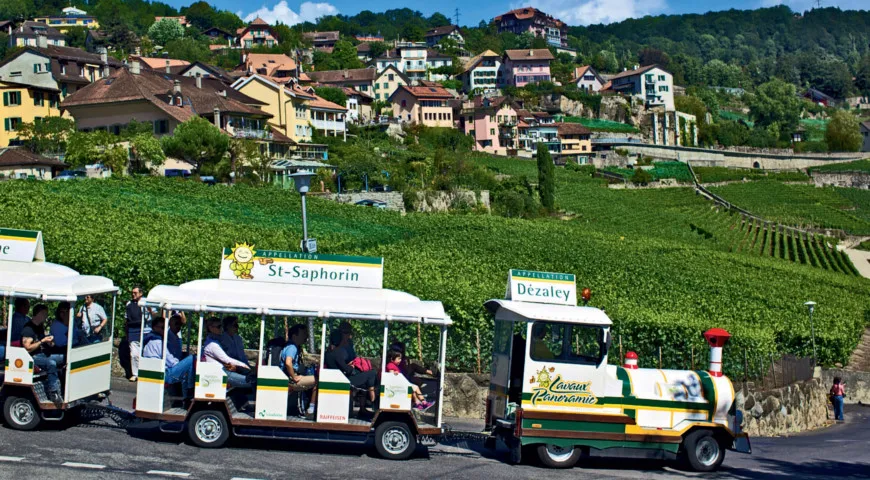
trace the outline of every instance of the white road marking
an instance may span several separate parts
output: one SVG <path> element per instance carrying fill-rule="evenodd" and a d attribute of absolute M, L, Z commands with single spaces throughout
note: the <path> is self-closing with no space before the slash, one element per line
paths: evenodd
<path fill-rule="evenodd" d="M 165 471 L 159 470 L 150 470 L 146 472 L 146 474 L 155 475 L 169 476 L 176 477 L 188 477 L 192 474 L 188 473 L 180 472 Z"/>
<path fill-rule="evenodd" d="M 62 466 L 75 468 L 98 469 L 103 469 L 107 467 L 104 465 L 93 464 L 73 462 L 64 462 Z"/>
<path fill-rule="evenodd" d="M 7 462 L 18 462 L 23 460 L 25 458 L 21 457 L 1 456 L 0 457 L 0 461 Z"/>
<path fill-rule="evenodd" d="M 259 480 L 261 479 L 256 479 L 241 477 L 234 477 L 230 480 Z"/>

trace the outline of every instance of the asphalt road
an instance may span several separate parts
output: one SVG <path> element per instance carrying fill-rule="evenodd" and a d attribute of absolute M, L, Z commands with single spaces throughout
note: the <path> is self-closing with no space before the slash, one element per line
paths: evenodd
<path fill-rule="evenodd" d="M 601 460 L 582 462 L 572 470 L 548 470 L 532 465 L 511 466 L 507 464 L 507 451 L 502 448 L 493 453 L 484 449 L 479 438 L 473 435 L 451 435 L 436 447 L 420 448 L 412 459 L 404 462 L 387 461 L 376 457 L 371 448 L 336 444 L 256 440 L 234 440 L 228 447 L 217 450 L 199 449 L 187 443 L 181 435 L 163 434 L 144 424 L 126 431 L 105 420 L 77 426 L 54 424 L 32 432 L 19 432 L 0 426 L 0 478 L 92 479 L 165 478 L 245 479 L 310 478 L 373 479 L 460 478 L 464 480 L 497 478 L 562 479 L 636 479 L 645 478 L 667 479 L 700 477 L 722 479 L 785 479 L 870 478 L 870 408 L 855 407 L 847 410 L 847 423 L 788 438 L 752 439 L 753 455 L 728 452 L 721 472 L 709 475 L 685 472 L 664 463 L 627 460 Z M 116 388 L 111 396 L 116 407 L 129 408 L 133 394 Z M 473 429 L 479 425 L 454 420 L 455 429 Z"/>

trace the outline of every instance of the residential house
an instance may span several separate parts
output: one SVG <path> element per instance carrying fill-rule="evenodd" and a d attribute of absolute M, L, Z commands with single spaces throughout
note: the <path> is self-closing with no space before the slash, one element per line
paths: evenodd
<path fill-rule="evenodd" d="M 467 103 L 462 112 L 460 122 L 464 133 L 473 137 L 475 141 L 474 150 L 500 155 L 507 155 L 515 152 L 519 145 L 518 140 L 518 108 L 513 105 L 509 98 L 504 96 L 492 98 L 477 96 Z"/>
<path fill-rule="evenodd" d="M 578 123 L 558 123 L 557 128 L 559 143 L 559 158 L 564 162 L 575 162 L 581 164 L 587 164 L 592 154 L 591 130 Z"/>
<path fill-rule="evenodd" d="M 518 131 L 518 148 L 528 153 L 532 153 L 536 151 L 538 143 L 544 143 L 550 153 L 559 153 L 561 147 L 561 143 L 558 136 L 558 126 L 553 116 L 545 112 L 532 112 L 522 109 L 517 109 L 518 123 L 517 127 Z"/>
<path fill-rule="evenodd" d="M 864 152 L 870 152 L 870 121 L 865 121 L 860 124 L 859 129 L 863 139 L 861 151 Z"/>
<path fill-rule="evenodd" d="M 304 32 L 302 37 L 310 41 L 315 49 L 321 51 L 328 53 L 332 53 L 334 47 L 340 36 L 340 32 L 336 31 L 319 32 L 316 31 L 312 32 Z"/>
<path fill-rule="evenodd" d="M 157 22 L 164 19 L 168 19 L 173 20 L 177 22 L 181 25 L 185 27 L 189 27 L 190 25 L 185 16 L 155 16 L 155 22 Z"/>
<path fill-rule="evenodd" d="M 364 43 L 359 43 L 356 47 L 357 54 L 357 58 L 364 63 L 367 63 L 371 61 L 371 45 L 367 42 L 362 42 Z"/>
<path fill-rule="evenodd" d="M 425 39 L 427 46 L 434 47 L 440 43 L 444 38 L 449 38 L 456 42 L 460 49 L 464 49 L 465 45 L 465 41 L 458 26 L 454 25 L 449 25 L 447 26 L 441 26 L 430 29 L 425 35 Z"/>
<path fill-rule="evenodd" d="M 346 138 L 347 107 L 339 105 L 324 99 L 316 95 L 312 87 L 307 87 L 307 92 L 315 97 L 307 102 L 310 114 L 310 122 L 315 131 L 319 131 L 323 136 L 341 136 Z"/>
<path fill-rule="evenodd" d="M 463 67 L 462 72 L 456 77 L 463 82 L 463 90 L 468 93 L 475 92 L 483 92 L 490 91 L 503 86 L 503 79 L 501 67 L 501 56 L 490 50 L 486 50 L 467 61 Z"/>
<path fill-rule="evenodd" d="M 538 37 L 544 38 L 550 46 L 566 48 L 568 46 L 567 37 L 567 24 L 533 7 L 525 7 L 509 11 L 494 18 L 499 33 L 510 32 L 519 35 L 529 32 Z"/>
<path fill-rule="evenodd" d="M 804 92 L 802 96 L 807 99 L 814 103 L 821 105 L 828 106 L 834 106 L 837 104 L 837 100 L 831 96 L 826 94 L 818 89 L 810 87 Z"/>
<path fill-rule="evenodd" d="M 443 53 L 439 50 L 433 49 L 427 49 L 426 56 L 426 80 L 439 81 L 446 80 L 450 78 L 449 74 L 434 72 L 439 68 L 452 66 L 452 57 Z"/>
<path fill-rule="evenodd" d="M 376 68 L 380 72 L 391 66 L 403 73 L 413 82 L 427 79 L 432 80 L 446 79 L 447 75 L 430 73 L 430 71 L 440 67 L 452 65 L 452 58 L 432 49 L 427 48 L 425 43 L 404 42 L 399 44 L 396 48 L 388 50 L 375 60 Z"/>
<path fill-rule="evenodd" d="M 15 27 L 15 22 L 11 20 L 0 20 L 0 31 L 6 34 L 11 36 Z"/>
<path fill-rule="evenodd" d="M 0 148 L 0 179 L 5 178 L 26 179 L 31 178 L 36 179 L 47 180 L 53 178 L 55 174 L 65 168 L 66 164 L 60 161 L 33 153 L 29 149 L 21 147 L 15 147 L 11 148 Z"/>
<path fill-rule="evenodd" d="M 363 93 L 356 89 L 349 87 L 341 87 L 347 98 L 346 106 L 347 108 L 347 120 L 356 123 L 367 123 L 374 118 L 374 113 L 372 107 L 373 99 L 370 95 Z"/>
<path fill-rule="evenodd" d="M 522 87 L 528 84 L 551 81 L 550 63 L 554 58 L 549 49 L 522 49 L 520 50 L 507 50 L 505 53 L 502 68 L 504 80 L 504 84 L 518 87 Z"/>
<path fill-rule="evenodd" d="M 848 107 L 859 110 L 870 110 L 870 97 L 866 97 L 862 95 L 860 96 L 855 96 L 846 98 L 845 102 Z"/>
<path fill-rule="evenodd" d="M 23 123 L 34 122 L 43 117 L 62 115 L 59 103 L 67 96 L 90 83 L 110 75 L 112 71 L 123 67 L 120 62 L 108 56 L 105 51 L 101 54 L 88 53 L 80 49 L 68 47 L 49 46 L 45 47 L 26 47 L 0 64 L 0 88 L 3 92 L 4 105 L 0 110 L 0 114 L 3 118 L 3 128 L 0 134 L 0 147 L 17 143 L 17 127 Z"/>
<path fill-rule="evenodd" d="M 355 35 L 355 39 L 360 42 L 384 42 L 384 37 L 381 35 Z"/>
<path fill-rule="evenodd" d="M 166 57 L 146 57 L 133 55 L 129 56 L 129 61 L 138 61 L 142 69 L 161 71 L 165 73 L 176 73 L 182 69 L 189 66 L 190 62 L 178 59 L 173 59 Z"/>
<path fill-rule="evenodd" d="M 375 101 L 382 101 L 386 102 L 395 91 L 399 87 L 403 85 L 411 85 L 411 79 L 394 66 L 390 66 L 380 71 L 374 82 L 373 95 Z"/>
<path fill-rule="evenodd" d="M 12 32 L 9 38 L 9 46 L 43 46 L 47 45 L 58 46 L 66 46 L 66 36 L 56 29 L 40 22 L 32 21 L 26 21 L 21 23 Z"/>
<path fill-rule="evenodd" d="M 171 68 L 172 72 L 187 77 L 194 77 L 215 78 L 227 84 L 233 83 L 237 78 L 225 70 L 219 67 L 201 62 L 195 62 L 195 63 L 179 68 L 181 69 Z"/>
<path fill-rule="evenodd" d="M 666 111 L 675 111 L 673 88 L 673 75 L 657 65 L 649 65 L 642 67 L 636 67 L 635 69 L 621 72 L 611 77 L 609 89 L 622 94 L 639 97 L 645 102 L 646 106 L 664 106 Z"/>
<path fill-rule="evenodd" d="M 242 64 L 235 70 L 243 72 L 247 75 L 257 74 L 263 76 L 269 77 L 278 82 L 286 82 L 297 75 L 297 63 L 291 58 L 284 54 L 271 54 L 247 53 L 243 55 Z"/>
<path fill-rule="evenodd" d="M 61 33 L 65 33 L 70 27 L 84 27 L 90 29 L 99 29 L 99 24 L 97 20 L 94 16 L 87 15 L 87 12 L 71 6 L 61 10 L 62 14 L 58 16 L 45 16 L 35 17 L 33 21 L 42 23 L 60 31 Z"/>
<path fill-rule="evenodd" d="M 236 36 L 235 34 L 214 26 L 210 28 L 203 31 L 202 34 L 206 36 L 210 39 L 212 43 L 223 43 L 227 45 L 232 45 L 236 44 Z"/>
<path fill-rule="evenodd" d="M 258 16 L 247 26 L 237 30 L 236 35 L 239 46 L 246 49 L 250 49 L 256 47 L 273 47 L 279 43 L 271 26 L 265 21 Z"/>
<path fill-rule="evenodd" d="M 571 81 L 579 89 L 590 93 L 599 92 L 605 83 L 603 79 L 593 67 L 589 65 L 578 67 L 574 69 L 573 77 Z"/>
<path fill-rule="evenodd" d="M 353 69 L 307 72 L 308 77 L 311 81 L 324 86 L 345 87 L 349 87 L 354 88 L 367 95 L 371 95 L 374 90 L 374 82 L 377 76 L 377 71 L 373 68 L 364 68 L 360 69 Z"/>
<path fill-rule="evenodd" d="M 454 99 L 453 95 L 441 86 L 412 86 L 404 85 L 397 88 L 389 98 L 394 116 L 404 123 L 419 124 L 431 127 L 443 127 L 454 128 L 453 108 L 447 101 Z"/>

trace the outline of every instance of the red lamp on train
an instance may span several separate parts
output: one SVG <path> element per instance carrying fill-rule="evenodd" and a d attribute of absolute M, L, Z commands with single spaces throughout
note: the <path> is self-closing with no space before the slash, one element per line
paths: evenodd
<path fill-rule="evenodd" d="M 708 372 L 713 376 L 722 376 L 722 349 L 729 340 L 731 336 L 726 330 L 719 328 L 713 328 L 708 330 L 703 334 L 710 347 L 710 351 Z"/>

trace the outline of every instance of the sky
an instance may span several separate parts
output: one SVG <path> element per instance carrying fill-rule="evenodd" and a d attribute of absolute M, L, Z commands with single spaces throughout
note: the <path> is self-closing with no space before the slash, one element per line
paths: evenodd
<path fill-rule="evenodd" d="M 476 25 L 482 20 L 487 20 L 510 9 L 526 6 L 534 6 L 572 25 L 582 25 L 619 22 L 627 18 L 636 18 L 648 15 L 692 13 L 703 13 L 710 10 L 741 9 L 752 9 L 784 4 L 796 11 L 804 11 L 816 5 L 816 0 L 719 0 L 714 2 L 706 0 L 478 0 L 471 2 L 464 0 L 441 0 L 437 2 L 382 0 L 317 0 L 313 1 L 285 0 L 249 0 L 245 2 L 234 0 L 212 0 L 209 2 L 220 8 L 234 11 L 242 18 L 249 21 L 259 16 L 270 23 L 278 21 L 290 25 L 306 21 L 313 21 L 320 16 L 334 14 L 353 15 L 364 9 L 377 12 L 389 9 L 406 7 L 418 10 L 427 16 L 437 11 L 451 17 L 459 9 L 460 25 Z M 845 10 L 870 8 L 870 0 L 821 0 L 822 6 L 827 7 L 835 6 Z M 173 4 L 180 6 L 188 2 L 184 0 L 173 0 Z"/>

